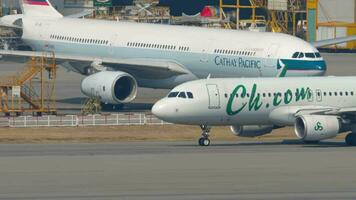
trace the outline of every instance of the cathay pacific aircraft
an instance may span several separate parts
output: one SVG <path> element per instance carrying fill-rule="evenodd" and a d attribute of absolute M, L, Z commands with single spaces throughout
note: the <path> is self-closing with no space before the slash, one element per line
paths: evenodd
<path fill-rule="evenodd" d="M 199 144 L 206 147 L 211 143 L 208 137 L 211 126 L 230 126 L 233 134 L 243 137 L 255 137 L 271 133 L 274 129 L 286 126 L 294 126 L 297 137 L 307 142 L 316 142 L 334 137 L 340 133 L 350 131 L 345 140 L 348 145 L 356 146 L 356 77 L 285 77 L 283 78 L 245 78 L 207 79 L 188 82 L 174 88 L 167 97 L 157 102 L 152 109 L 153 114 L 165 121 L 179 124 L 200 125 L 203 131 Z"/>
<path fill-rule="evenodd" d="M 48 0 L 22 0 L 23 15 L 14 15 L 6 16 L 1 19 L 1 25 L 6 25 L 10 27 L 21 28 L 23 32 L 22 40 L 30 46 L 35 51 L 19 51 L 1 50 L 0 54 L 4 56 L 22 56 L 26 57 L 46 55 L 42 52 L 54 52 L 58 63 L 79 73 L 89 76 L 83 80 L 81 86 L 82 92 L 88 96 L 99 96 L 103 102 L 112 104 L 127 103 L 135 99 L 138 87 L 170 89 L 184 82 L 209 77 L 246 77 L 305 76 L 316 76 L 323 75 L 326 70 L 326 63 L 320 55 L 315 46 L 295 37 L 284 34 L 251 32 L 232 30 L 210 29 L 206 28 L 133 23 L 64 17 L 54 9 Z"/>

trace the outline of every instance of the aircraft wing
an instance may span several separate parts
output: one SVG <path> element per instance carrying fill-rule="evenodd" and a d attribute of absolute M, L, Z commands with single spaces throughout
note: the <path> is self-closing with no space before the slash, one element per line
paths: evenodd
<path fill-rule="evenodd" d="M 317 48 L 331 45 L 339 44 L 347 42 L 354 41 L 356 40 L 356 35 L 352 36 L 338 38 L 325 40 L 318 41 L 311 43 L 313 46 Z"/>
<path fill-rule="evenodd" d="M 56 53 L 55 56 L 57 63 L 70 62 L 74 63 L 77 62 L 86 63 L 86 66 L 98 66 L 109 67 L 115 70 L 119 70 L 131 73 L 134 75 L 144 78 L 166 78 L 177 75 L 186 74 L 191 73 L 185 67 L 173 60 L 163 60 L 143 58 L 139 59 L 115 58 L 83 56 L 79 55 L 72 55 L 60 53 Z M 9 50 L 0 50 L 0 55 L 2 55 L 4 59 L 10 58 L 11 59 L 15 58 L 34 57 L 46 57 L 50 58 L 53 57 L 53 53 L 49 52 L 23 51 Z"/>
<path fill-rule="evenodd" d="M 306 107 L 308 108 L 301 108 L 296 112 L 295 116 L 308 114 L 311 115 L 344 115 L 356 115 L 356 107 L 347 107 L 343 108 L 331 107 L 324 107 L 312 108 Z"/>

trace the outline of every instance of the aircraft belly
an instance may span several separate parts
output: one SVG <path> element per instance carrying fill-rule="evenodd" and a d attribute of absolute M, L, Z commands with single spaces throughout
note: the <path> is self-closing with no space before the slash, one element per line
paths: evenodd
<path fill-rule="evenodd" d="M 243 113 L 240 115 L 232 118 L 232 121 L 237 124 L 246 125 L 255 125 L 266 124 L 270 124 L 270 119 L 269 121 L 268 113 L 263 112 L 253 112 L 249 113 Z"/>

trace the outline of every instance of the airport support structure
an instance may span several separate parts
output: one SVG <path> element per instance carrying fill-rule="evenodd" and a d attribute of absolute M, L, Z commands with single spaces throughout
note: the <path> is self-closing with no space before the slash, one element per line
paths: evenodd
<path fill-rule="evenodd" d="M 316 37 L 317 21 L 317 14 L 318 0 L 307 0 L 307 16 L 308 28 L 307 40 L 310 42 L 314 42 L 316 41 Z"/>
<path fill-rule="evenodd" d="M 32 113 L 38 115 L 42 115 L 42 113 L 52 114 L 56 114 L 56 92 L 55 87 L 57 72 L 57 68 L 54 53 L 46 53 L 39 57 L 31 57 L 25 66 L 23 70 L 15 75 L 2 77 L 0 79 L 0 112 L 4 112 L 6 116 L 10 116 L 12 114 L 20 115 L 24 113 Z"/>
<path fill-rule="evenodd" d="M 285 33 L 304 36 L 298 33 L 303 29 L 303 23 L 305 19 L 306 11 L 306 6 L 305 0 L 248 0 L 248 4 L 244 5 L 240 4 L 242 0 L 235 0 L 233 4 L 226 4 L 224 0 L 220 0 L 220 19 L 224 20 L 227 16 L 225 11 L 228 9 L 236 9 L 236 24 L 225 24 L 225 28 L 229 28 L 233 27 L 237 29 L 241 29 L 245 28 L 241 25 L 250 25 L 251 28 L 257 28 L 259 31 L 258 27 L 265 27 L 266 31 L 279 32 Z M 251 17 L 246 19 L 241 19 L 239 14 L 242 9 L 246 9 L 251 11 Z M 259 10 L 264 11 L 265 15 L 259 15 L 258 12 Z"/>

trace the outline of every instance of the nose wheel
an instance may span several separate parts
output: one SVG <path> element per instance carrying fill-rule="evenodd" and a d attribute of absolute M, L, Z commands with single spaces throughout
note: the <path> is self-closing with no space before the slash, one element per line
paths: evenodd
<path fill-rule="evenodd" d="M 356 133 L 350 133 L 346 136 L 345 141 L 345 143 L 349 146 L 356 146 Z"/>
<path fill-rule="evenodd" d="M 198 142 L 200 146 L 209 146 L 211 142 L 209 138 L 209 133 L 211 129 L 212 128 L 206 125 L 202 125 L 200 126 L 203 132 L 202 131 L 202 135 Z"/>

